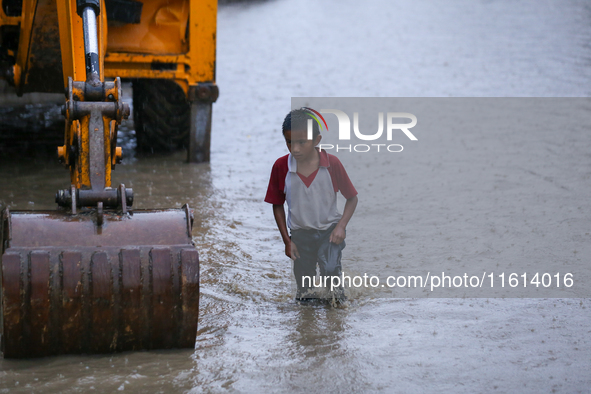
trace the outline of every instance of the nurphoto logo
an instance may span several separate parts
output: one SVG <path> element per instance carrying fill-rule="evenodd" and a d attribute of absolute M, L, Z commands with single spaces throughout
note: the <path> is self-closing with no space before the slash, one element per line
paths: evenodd
<path fill-rule="evenodd" d="M 386 141 L 392 141 L 392 137 L 395 131 L 401 131 L 412 141 L 418 140 L 415 136 L 409 129 L 413 128 L 417 124 L 417 120 L 416 116 L 410 113 L 398 112 L 388 112 L 385 117 L 383 112 L 378 112 L 378 131 L 372 134 L 365 134 L 360 131 L 359 124 L 359 112 L 353 112 L 353 131 L 354 135 L 358 140 L 365 141 L 376 141 L 383 137 L 384 129 L 384 118 L 386 118 Z M 308 139 L 313 139 L 313 124 L 314 120 L 318 124 L 319 128 L 328 131 L 327 123 L 322 114 L 332 114 L 336 116 L 338 121 L 338 137 L 339 141 L 351 141 L 351 122 L 349 117 L 345 112 L 335 109 L 322 109 L 319 111 L 304 106 L 311 118 L 307 123 L 307 135 Z M 385 151 L 395 153 L 402 152 L 403 146 L 399 144 L 373 143 L 362 143 L 360 144 L 338 145 L 328 144 L 319 144 L 319 150 L 329 150 L 334 149 L 336 152 L 343 151 L 363 153 L 375 150 L 376 152 Z M 399 119 L 410 119 L 410 123 L 398 123 Z"/>

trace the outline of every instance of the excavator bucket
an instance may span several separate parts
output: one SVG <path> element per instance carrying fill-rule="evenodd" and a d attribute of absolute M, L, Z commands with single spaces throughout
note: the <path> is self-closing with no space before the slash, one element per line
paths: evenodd
<path fill-rule="evenodd" d="M 192 213 L 186 205 L 181 209 L 159 210 L 137 210 L 132 213 L 104 212 L 102 225 L 98 225 L 95 210 L 76 214 L 60 211 L 11 212 L 6 208 L 2 213 L 1 299 L 2 317 L 2 350 L 6 358 L 36 357 L 73 353 L 105 353 L 130 350 L 194 347 L 197 325 L 199 294 L 199 267 L 198 254 L 192 243 L 191 232 Z"/>

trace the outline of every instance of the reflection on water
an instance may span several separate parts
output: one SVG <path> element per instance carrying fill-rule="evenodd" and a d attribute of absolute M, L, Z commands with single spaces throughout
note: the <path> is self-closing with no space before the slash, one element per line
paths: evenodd
<path fill-rule="evenodd" d="M 345 320 L 346 314 L 344 311 L 330 308 L 301 308 L 296 315 L 294 331 L 288 338 L 289 342 L 297 345 L 296 352 L 304 358 L 319 356 L 331 356 L 341 350 L 341 340 L 346 329 Z"/>
<path fill-rule="evenodd" d="M 113 174 L 113 181 L 134 188 L 136 208 L 180 207 L 187 202 L 196 212 L 193 236 L 200 253 L 202 288 L 196 350 L 136 352 L 104 356 L 68 356 L 35 360 L 0 360 L 0 392 L 182 392 L 420 392 L 531 391 L 584 391 L 590 380 L 589 300 L 394 300 L 374 299 L 371 292 L 355 292 L 349 309 L 334 309 L 324 306 L 300 306 L 293 303 L 290 263 L 283 255 L 281 242 L 269 206 L 262 203 L 272 162 L 286 152 L 279 129 L 283 117 L 290 109 L 290 96 L 361 95 L 373 96 L 474 95 L 581 95 L 589 93 L 589 9 L 584 1 L 534 3 L 505 1 L 483 2 L 452 1 L 436 8 L 431 2 L 371 2 L 361 8 L 357 2 L 286 0 L 220 8 L 218 40 L 218 81 L 222 93 L 214 108 L 211 164 L 188 165 L 184 153 L 160 157 L 126 157 Z M 67 186 L 69 173 L 52 159 L 35 156 L 18 159 L 2 157 L 0 165 L 0 201 L 14 209 L 52 209 L 54 192 Z M 128 151 L 134 148 L 133 128 L 122 127 L 121 143 Z M 355 272 L 354 242 L 350 242 L 342 264 Z"/>

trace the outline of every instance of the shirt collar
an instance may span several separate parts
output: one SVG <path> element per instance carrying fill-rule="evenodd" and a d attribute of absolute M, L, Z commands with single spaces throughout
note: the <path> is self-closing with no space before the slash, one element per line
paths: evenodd
<path fill-rule="evenodd" d="M 316 149 L 319 153 L 319 167 L 323 167 L 327 168 L 330 167 L 329 159 L 328 154 L 325 149 L 324 151 L 318 149 L 317 147 Z M 288 168 L 290 172 L 297 172 L 297 163 L 295 159 L 292 155 L 291 152 L 288 157 Z"/>

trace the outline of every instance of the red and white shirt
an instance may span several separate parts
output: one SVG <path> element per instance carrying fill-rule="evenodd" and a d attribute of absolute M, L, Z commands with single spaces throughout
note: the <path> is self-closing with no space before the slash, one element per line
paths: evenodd
<path fill-rule="evenodd" d="M 351 182 L 341 162 L 336 156 L 329 154 L 325 151 L 319 151 L 319 168 L 307 177 L 297 173 L 297 162 L 291 154 L 286 155 L 278 159 L 273 166 L 266 196 L 264 201 L 272 204 L 281 205 L 287 200 L 288 208 L 287 226 L 291 229 L 310 229 L 325 230 L 340 220 L 341 214 L 337 212 L 336 199 L 336 194 L 339 190 L 346 199 L 354 197 L 358 194 Z"/>

